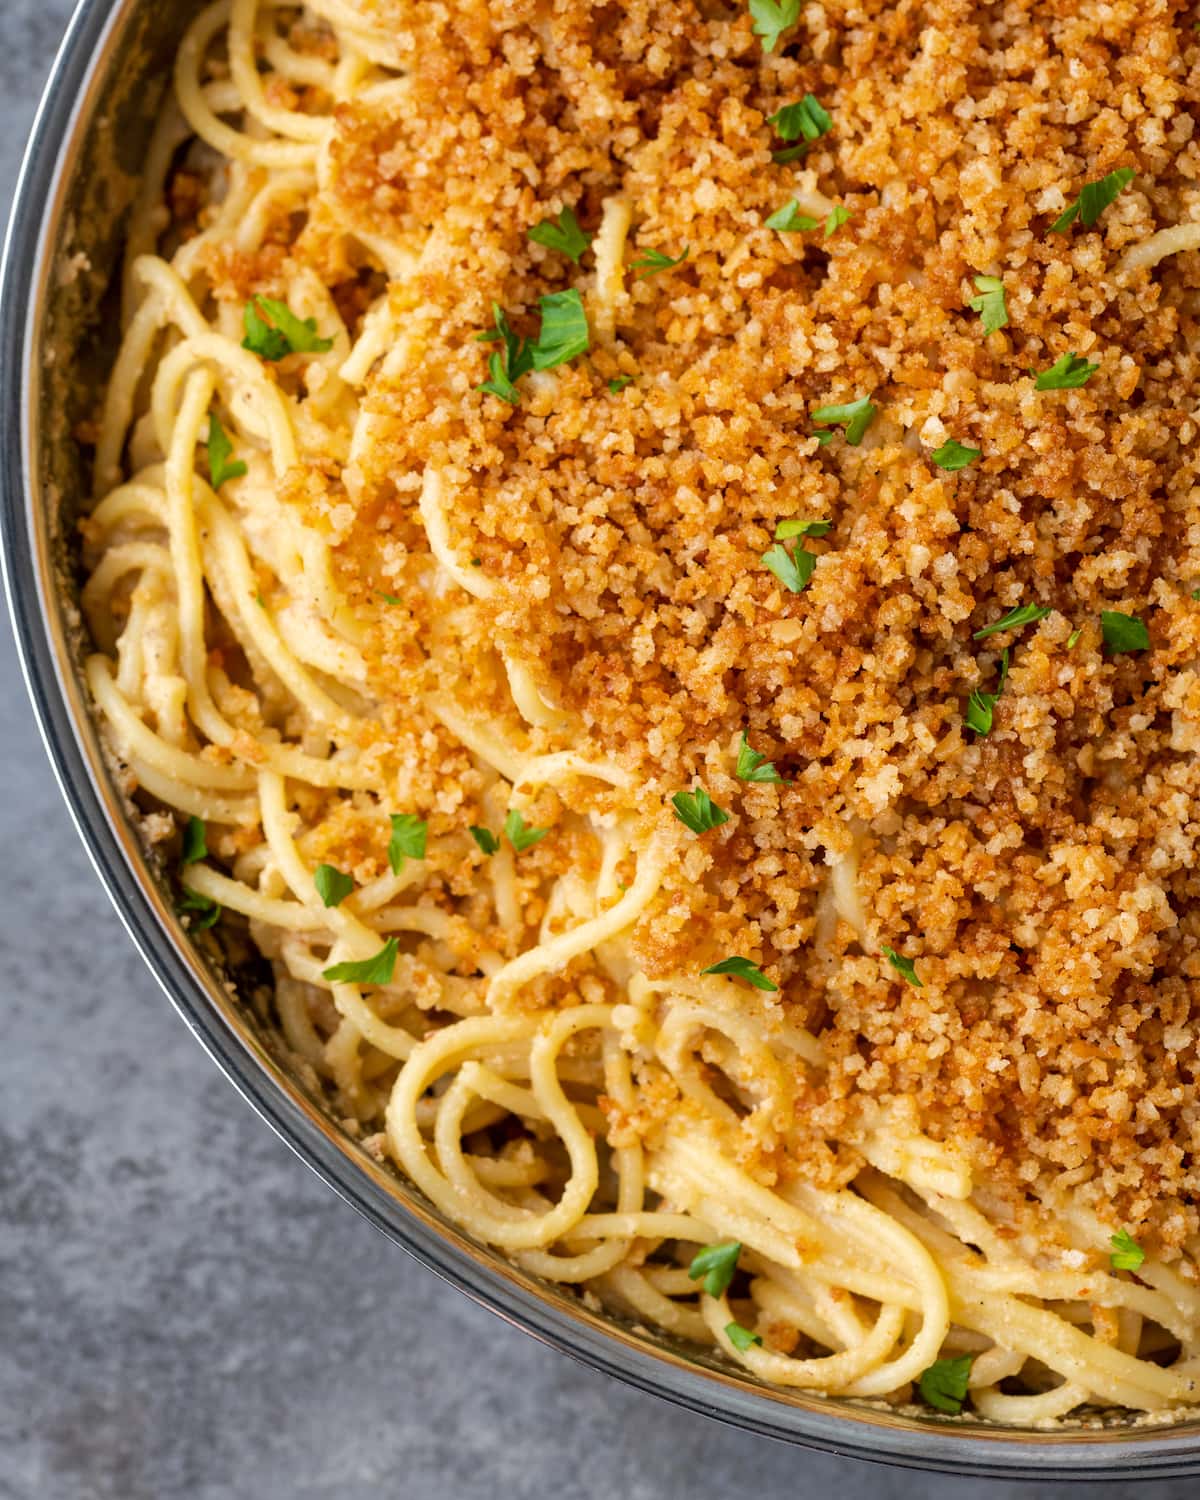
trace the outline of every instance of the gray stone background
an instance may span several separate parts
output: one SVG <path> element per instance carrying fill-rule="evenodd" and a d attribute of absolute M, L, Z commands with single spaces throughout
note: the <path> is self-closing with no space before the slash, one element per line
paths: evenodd
<path fill-rule="evenodd" d="M 708 1495 L 999 1500 L 1077 1493 L 1068 1487 L 947 1480 L 869 1467 L 752 1438 L 628 1390 L 553 1353 L 478 1308 L 403 1255 L 334 1198 L 249 1111 L 190 1039 L 127 941 L 84 856 L 43 758 L 6 630 L 0 628 L 0 846 L 5 874 L 0 911 L 0 1490 L 2 1500 L 382 1500 L 390 1495 L 476 1500 L 644 1500 Z M 71 0 L 0 0 L 0 204 L 6 212 L 24 138 Z M 1138 1500 L 1195 1496 L 1196 1483 L 1137 1483 Z"/>

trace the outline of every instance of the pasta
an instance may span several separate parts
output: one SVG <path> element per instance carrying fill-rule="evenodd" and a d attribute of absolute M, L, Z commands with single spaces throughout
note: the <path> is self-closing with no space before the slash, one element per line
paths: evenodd
<path fill-rule="evenodd" d="M 181 908 L 196 927 L 243 923 L 275 971 L 279 1029 L 350 1129 L 483 1244 L 776 1385 L 1036 1426 L 1106 1407 L 1164 1413 L 1196 1402 L 1200 1374 L 1191 973 L 1200 611 L 1182 583 L 1196 574 L 1194 418 L 1169 394 L 1191 379 L 1200 219 L 1183 82 L 1164 62 L 1136 157 L 1117 139 L 1075 176 L 1052 164 L 1007 197 L 996 144 L 1024 98 L 997 58 L 1015 46 L 1073 57 L 1074 19 L 979 5 L 825 6 L 773 28 L 740 6 L 216 0 L 189 24 L 128 234 L 119 349 L 95 431 L 95 503 L 84 525 L 90 690 L 131 795 L 179 817 L 146 821 L 152 837 L 177 839 Z M 1117 0 L 1112 55 L 1163 56 L 1197 41 Z M 1083 119 L 1105 117 L 1107 52 L 1078 78 Z M 1079 142 L 1066 108 L 1047 115 L 1046 141 Z M 1108 535 L 1095 486 L 1123 513 Z"/>

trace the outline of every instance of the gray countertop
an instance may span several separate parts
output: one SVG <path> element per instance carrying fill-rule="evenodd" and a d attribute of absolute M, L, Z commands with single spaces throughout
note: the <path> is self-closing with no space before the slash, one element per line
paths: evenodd
<path fill-rule="evenodd" d="M 0 1079 L 0 1490 L 3 1500 L 275 1500 L 375 1500 L 392 1495 L 519 1500 L 631 1500 L 710 1495 L 885 1497 L 1011 1497 L 1068 1492 L 1067 1488 L 933 1479 L 803 1452 L 741 1434 L 626 1389 L 543 1348 L 438 1281 L 356 1217 L 253 1116 L 186 1033 L 131 947 L 84 857 L 44 760 L 6 630 L 0 630 L 0 841 L 7 873 L 0 909 L 0 971 L 4 976 Z M 21 148 L 70 0 L 0 0 L 0 203 L 6 213 Z M 1153 1500 L 1196 1494 L 1194 1483 L 1138 1485 Z"/>

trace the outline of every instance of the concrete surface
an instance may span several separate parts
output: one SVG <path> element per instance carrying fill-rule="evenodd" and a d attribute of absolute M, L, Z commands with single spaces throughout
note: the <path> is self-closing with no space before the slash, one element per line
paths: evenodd
<path fill-rule="evenodd" d="M 660 1497 L 755 1496 L 1006 1500 L 1069 1491 L 1025 1484 L 950 1481 L 878 1469 L 760 1441 L 631 1392 L 544 1349 L 444 1286 L 356 1218 L 256 1120 L 193 1043 L 131 948 L 86 861 L 43 759 L 5 628 L 0 630 L 0 846 L 5 874 L 0 916 L 0 1489 L 2 1500 L 327 1500 L 382 1500 L 391 1495 L 461 1500 L 656 1500 Z M 6 212 L 22 142 L 70 0 L 0 0 L 0 199 Z M 1194 1496 L 1195 1484 L 1138 1484 L 1139 1500 Z"/>

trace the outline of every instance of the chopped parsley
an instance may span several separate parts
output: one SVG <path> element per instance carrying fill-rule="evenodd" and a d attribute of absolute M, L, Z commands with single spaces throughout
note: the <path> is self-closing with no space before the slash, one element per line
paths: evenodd
<path fill-rule="evenodd" d="M 1031 372 L 1036 375 L 1035 389 L 1039 391 L 1067 389 L 1076 389 L 1082 387 L 1099 368 L 1099 364 L 1092 364 L 1070 352 L 1064 355 L 1049 368 L 1041 372 Z"/>
<path fill-rule="evenodd" d="M 247 465 L 242 461 L 228 462 L 234 448 L 216 414 L 212 411 L 210 415 L 207 450 L 211 486 L 215 492 L 228 480 L 244 476 L 247 472 Z"/>
<path fill-rule="evenodd" d="M 1105 647 L 1112 653 L 1136 652 L 1149 649 L 1150 641 L 1147 627 L 1140 618 L 1116 611 L 1102 611 L 1101 616 L 1101 627 Z"/>
<path fill-rule="evenodd" d="M 915 969 L 915 961 L 902 956 L 890 947 L 883 946 L 881 950 L 891 966 L 904 977 L 907 983 L 914 987 L 923 987 L 923 983 L 917 975 Z"/>
<path fill-rule="evenodd" d="M 816 409 L 811 413 L 813 421 L 819 426 L 842 426 L 847 442 L 854 446 L 859 444 L 875 417 L 878 409 L 868 397 L 863 397 L 854 402 L 837 405 L 829 405 Z"/>
<path fill-rule="evenodd" d="M 562 253 L 577 264 L 592 242 L 593 237 L 581 229 L 573 209 L 568 206 L 561 211 L 556 222 L 552 219 L 547 219 L 528 230 L 528 238 L 543 247 Z"/>
<path fill-rule="evenodd" d="M 980 314 L 985 337 L 1009 324 L 1003 281 L 998 277 L 987 275 L 975 275 L 974 284 L 979 295 L 969 299 L 968 306 Z"/>
<path fill-rule="evenodd" d="M 393 873 L 398 875 L 402 869 L 406 858 L 424 859 L 426 854 L 427 824 L 413 814 L 390 814 L 391 834 L 387 850 L 389 863 Z"/>
<path fill-rule="evenodd" d="M 676 816 L 690 831 L 699 834 L 719 826 L 729 821 L 729 814 L 714 803 L 706 790 L 697 782 L 692 792 L 682 791 L 675 794 L 671 800 Z"/>
<path fill-rule="evenodd" d="M 969 696 L 965 718 L 967 726 L 980 736 L 987 735 L 991 731 L 995 706 L 1003 691 L 1008 672 L 1009 662 L 1009 652 L 1007 648 L 1002 653 L 999 681 L 995 693 L 986 693 L 975 689 Z"/>
<path fill-rule="evenodd" d="M 932 460 L 939 467 L 948 472 L 955 472 L 964 469 L 981 456 L 981 450 L 961 443 L 954 439 L 950 439 L 932 453 Z"/>
<path fill-rule="evenodd" d="M 198 930 L 211 929 L 222 916 L 222 908 L 217 902 L 206 896 L 185 887 L 177 908 L 182 913 L 192 914 L 193 918 L 191 926 Z"/>
<path fill-rule="evenodd" d="M 762 1336 L 752 1332 L 736 1322 L 729 1322 L 724 1330 L 729 1340 L 738 1351 L 744 1353 L 753 1345 L 763 1345 Z"/>
<path fill-rule="evenodd" d="M 685 246 L 680 255 L 673 258 L 654 249 L 647 249 L 641 252 L 639 258 L 631 263 L 631 268 L 643 279 L 675 267 L 687 260 L 690 252 L 690 246 Z"/>
<path fill-rule="evenodd" d="M 710 1297 L 719 1298 L 726 1292 L 732 1281 L 742 1247 L 741 1241 L 731 1240 L 708 1245 L 701 1249 L 691 1261 L 688 1272 L 690 1280 L 703 1279 L 703 1290 Z"/>
<path fill-rule="evenodd" d="M 184 866 L 203 860 L 208 857 L 205 822 L 198 817 L 192 816 L 188 820 L 184 830 L 182 860 Z"/>
<path fill-rule="evenodd" d="M 710 966 L 700 971 L 705 975 L 728 975 L 742 979 L 760 991 L 775 992 L 779 987 L 763 973 L 759 967 L 744 957 L 735 955 Z"/>
<path fill-rule="evenodd" d="M 514 808 L 509 810 L 505 822 L 503 831 L 516 852 L 520 853 L 536 844 L 548 834 L 549 829 L 528 826 L 519 811 Z"/>
<path fill-rule="evenodd" d="M 780 776 L 774 764 L 750 746 L 745 732 L 743 732 L 738 752 L 735 774 L 738 780 L 755 783 L 782 783 L 786 780 Z"/>
<path fill-rule="evenodd" d="M 972 638 L 976 640 L 983 639 L 995 633 L 1010 629 L 1018 629 L 1040 620 L 1051 613 L 1051 607 L 1031 604 L 1023 604 L 1012 609 L 998 620 L 974 632 Z"/>
<path fill-rule="evenodd" d="M 801 546 L 790 552 L 785 546 L 777 543 L 762 555 L 762 563 L 791 593 L 799 593 L 806 587 L 815 569 L 816 557 Z"/>
<path fill-rule="evenodd" d="M 1071 633 L 1066 643 L 1066 647 L 1067 651 L 1071 651 L 1077 643 L 1081 636 L 1082 632 L 1082 627 L 1076 627 Z"/>
<path fill-rule="evenodd" d="M 624 389 L 633 381 L 634 377 L 629 375 L 622 375 L 609 380 L 607 384 L 609 391 L 613 394 L 618 394 Z"/>
<path fill-rule="evenodd" d="M 400 606 L 403 602 L 402 597 L 380 591 L 376 591 L 378 597 L 385 603 L 391 606 Z"/>
<path fill-rule="evenodd" d="M 492 303 L 494 327 L 476 336 L 476 342 L 501 343 L 504 349 L 492 354 L 489 359 L 489 379 L 477 388 L 492 394 L 511 405 L 519 405 L 520 397 L 515 385 L 516 380 L 533 368 L 533 358 L 530 343 L 513 332 L 505 313 L 498 304 Z"/>
<path fill-rule="evenodd" d="M 807 93 L 800 101 L 784 106 L 769 117 L 767 123 L 775 127 L 778 134 L 783 140 L 791 142 L 803 139 L 803 143 L 795 149 L 797 154 L 806 149 L 807 144 L 815 141 L 831 130 L 833 122 L 831 116 L 811 93 Z M 776 153 L 776 160 L 786 156 L 790 160 L 791 153 Z"/>
<path fill-rule="evenodd" d="M 811 536 L 818 537 L 826 535 L 832 528 L 832 522 L 827 520 L 803 520 L 791 518 L 778 522 L 775 531 L 775 540 L 780 541 L 803 536 Z"/>
<path fill-rule="evenodd" d="M 956 1357 L 939 1359 L 920 1376 L 918 1386 L 921 1395 L 927 1404 L 945 1413 L 956 1415 L 961 1412 L 963 1403 L 967 1396 L 969 1376 L 974 1357 L 971 1353 Z"/>
<path fill-rule="evenodd" d="M 580 292 L 575 287 L 566 290 L 541 296 L 539 300 L 542 320 L 537 342 L 532 346 L 533 369 L 542 371 L 557 367 L 586 352 L 590 345 L 588 324 Z"/>
<path fill-rule="evenodd" d="M 797 202 L 793 198 L 764 221 L 767 228 L 783 233 L 803 232 L 817 229 L 820 224 L 819 220 L 800 212 Z"/>
<path fill-rule="evenodd" d="M 1125 1228 L 1111 1235 L 1110 1266 L 1115 1270 L 1125 1270 L 1135 1272 L 1140 1269 L 1146 1258 L 1144 1250 Z"/>
<path fill-rule="evenodd" d="M 852 217 L 852 211 L 842 205 L 834 205 L 825 222 L 824 237 L 829 238 Z"/>
<path fill-rule="evenodd" d="M 382 948 L 373 957 L 360 961 L 346 961 L 322 970 L 322 977 L 333 983 L 353 983 L 378 986 L 389 984 L 393 977 L 398 950 L 398 940 L 394 937 L 387 939 Z"/>
<path fill-rule="evenodd" d="M 1050 227 L 1048 233 L 1065 233 L 1077 217 L 1086 228 L 1094 225 L 1100 215 L 1134 179 L 1135 173 L 1132 168 L 1119 168 L 1097 181 L 1085 184 L 1079 195 Z"/>
<path fill-rule="evenodd" d="M 761 38 L 764 52 L 772 53 L 783 34 L 796 25 L 800 17 L 802 0 L 748 0 L 749 11 L 753 19 L 753 34 Z"/>
<path fill-rule="evenodd" d="M 474 825 L 470 825 L 469 830 L 472 837 L 484 855 L 489 857 L 495 855 L 500 850 L 500 839 L 486 828 Z"/>
<path fill-rule="evenodd" d="M 333 340 L 318 337 L 316 318 L 299 319 L 283 302 L 263 296 L 255 296 L 245 306 L 243 317 L 245 334 L 242 346 L 269 362 L 278 362 L 290 354 L 326 352 L 333 347 Z"/>
<path fill-rule="evenodd" d="M 354 879 L 331 864 L 323 863 L 318 865 L 314 873 L 314 885 L 326 909 L 336 907 L 354 890 Z"/>

